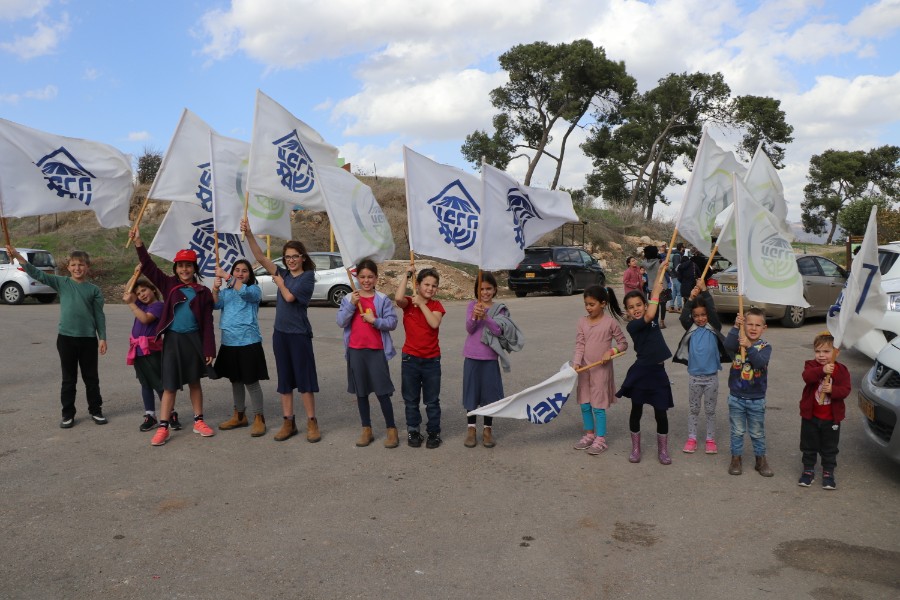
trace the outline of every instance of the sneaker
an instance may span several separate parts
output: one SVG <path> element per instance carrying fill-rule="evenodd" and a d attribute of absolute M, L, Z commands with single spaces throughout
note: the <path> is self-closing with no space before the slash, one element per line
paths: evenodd
<path fill-rule="evenodd" d="M 798 485 L 804 487 L 809 487 L 813 483 L 815 476 L 814 470 L 804 470 L 799 478 Z"/>
<path fill-rule="evenodd" d="M 178 418 L 178 414 L 176 411 L 172 411 L 169 420 L 170 425 L 170 429 L 175 430 L 182 430 L 182 425 Z"/>
<path fill-rule="evenodd" d="M 151 430 L 157 425 L 158 421 L 153 415 L 145 414 L 143 423 L 141 424 L 139 428 L 141 432 L 146 432 Z"/>
<path fill-rule="evenodd" d="M 74 425 L 75 421 L 74 420 L 74 416 L 70 418 L 61 420 L 59 427 L 65 429 L 72 428 Z"/>
<path fill-rule="evenodd" d="M 604 436 L 596 436 L 593 441 L 591 445 L 587 450 L 587 454 L 595 456 L 602 453 L 608 449 L 608 445 L 606 441 Z"/>
<path fill-rule="evenodd" d="M 593 433 L 585 433 L 579 441 L 574 445 L 574 449 L 579 450 L 585 450 L 590 448 L 596 437 Z"/>
<path fill-rule="evenodd" d="M 170 434 L 169 428 L 161 426 L 157 428 L 156 432 L 153 437 L 151 443 L 152 446 L 162 446 L 168 441 Z"/>
<path fill-rule="evenodd" d="M 408 446 L 414 448 L 420 448 L 424 440 L 424 439 L 419 431 L 408 431 Z"/>
<path fill-rule="evenodd" d="M 694 438 L 688 438 L 683 448 L 683 453 L 695 453 L 697 446 L 697 440 Z"/>
<path fill-rule="evenodd" d="M 104 425 L 108 423 L 108 421 L 102 414 L 102 412 L 98 412 L 98 413 L 89 415 L 94 423 L 100 425 Z"/>
<path fill-rule="evenodd" d="M 832 490 L 836 489 L 836 484 L 833 472 L 827 471 L 823 471 L 822 476 L 822 485 L 823 489 L 828 490 Z"/>
<path fill-rule="evenodd" d="M 714 439 L 707 439 L 705 443 L 705 454 L 717 454 L 718 451 L 716 443 Z"/>
<path fill-rule="evenodd" d="M 211 428 L 201 419 L 194 421 L 193 428 L 193 433 L 199 434 L 203 437 L 211 437 L 215 435 L 215 431 Z"/>
<path fill-rule="evenodd" d="M 439 432 L 428 432 L 428 435 L 426 443 L 426 448 L 431 449 L 437 448 L 441 445 L 442 441 Z"/>

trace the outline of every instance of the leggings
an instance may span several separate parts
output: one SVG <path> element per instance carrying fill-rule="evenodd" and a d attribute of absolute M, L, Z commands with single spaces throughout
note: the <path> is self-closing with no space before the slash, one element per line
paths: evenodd
<path fill-rule="evenodd" d="M 605 437 L 606 433 L 606 410 L 601 408 L 594 408 L 588 403 L 580 404 L 583 422 L 583 427 L 584 431 L 593 431 L 598 436 Z"/>
<path fill-rule="evenodd" d="M 231 381 L 234 407 L 239 413 L 244 413 L 246 409 L 245 400 L 245 386 L 250 395 L 251 403 L 254 415 L 263 415 L 263 395 L 259 381 L 248 384 Z"/>
<path fill-rule="evenodd" d="M 150 414 L 155 414 L 155 405 L 154 390 L 148 386 L 141 386 L 141 395 L 145 413 Z M 161 398 L 161 392 L 156 394 Z"/>
<path fill-rule="evenodd" d="M 640 421 L 644 404 L 633 403 L 629 419 L 630 432 L 635 433 L 640 433 Z M 657 433 L 660 435 L 668 435 L 668 420 L 666 410 L 654 409 L 654 413 L 657 425 Z"/>
<path fill-rule="evenodd" d="M 485 427 L 492 427 L 493 417 L 489 416 L 484 416 L 483 419 Z M 467 416 L 467 424 L 474 426 L 476 423 L 477 415 Z"/>
<path fill-rule="evenodd" d="M 390 393 L 377 396 L 385 422 L 386 428 L 394 428 L 396 427 Z M 358 409 L 363 427 L 371 427 L 370 404 L 367 396 L 363 397 L 358 396 L 357 401 Z"/>

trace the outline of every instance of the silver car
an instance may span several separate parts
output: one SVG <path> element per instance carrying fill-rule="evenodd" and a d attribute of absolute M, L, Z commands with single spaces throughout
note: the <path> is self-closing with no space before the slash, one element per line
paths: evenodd
<path fill-rule="evenodd" d="M 900 347 L 897 338 L 885 346 L 878 354 L 875 364 L 861 380 L 857 398 L 866 435 L 873 444 L 889 458 L 900 463 L 900 430 L 897 426 L 900 415 Z"/>
<path fill-rule="evenodd" d="M 316 282 L 312 297 L 312 301 L 326 301 L 335 307 L 339 306 L 344 296 L 351 292 L 347 271 L 343 266 L 342 258 L 339 253 L 325 252 L 310 252 L 309 254 L 316 266 Z M 265 268 L 260 266 L 254 269 L 258 284 L 262 291 L 262 304 L 276 302 L 277 288 Z M 279 267 L 284 268 L 282 257 L 272 261 Z M 354 278 L 354 285 L 358 286 L 358 281 Z"/>
<path fill-rule="evenodd" d="M 0 248 L 0 296 L 6 304 L 21 304 L 27 296 L 33 296 L 42 303 L 51 303 L 55 300 L 57 295 L 56 290 L 31 278 L 19 264 L 18 260 L 14 259 L 8 255 L 5 249 Z M 34 266 L 47 274 L 56 274 L 56 263 L 51 253 L 45 250 L 26 248 L 17 248 L 18 253 L 24 256 Z"/>

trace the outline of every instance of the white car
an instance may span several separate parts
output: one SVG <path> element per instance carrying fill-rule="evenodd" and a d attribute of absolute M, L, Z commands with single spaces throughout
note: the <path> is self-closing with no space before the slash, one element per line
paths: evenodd
<path fill-rule="evenodd" d="M 21 304 L 27 296 L 33 296 L 42 303 L 51 303 L 55 300 L 57 295 L 56 290 L 31 278 L 19 264 L 18 260 L 14 259 L 8 255 L 5 249 L 0 248 L 0 297 L 7 304 Z M 51 253 L 45 250 L 26 248 L 17 248 L 18 253 L 24 256 L 28 262 L 43 272 L 50 274 L 56 274 L 56 263 Z"/>
<path fill-rule="evenodd" d="M 337 308 L 344 296 L 351 292 L 350 282 L 339 253 L 325 252 L 310 252 L 309 254 L 316 266 L 316 282 L 311 301 L 326 301 Z M 253 269 L 262 292 L 261 304 L 276 302 L 277 289 L 271 277 L 263 266 L 259 266 Z M 284 268 L 282 257 L 272 261 L 279 267 Z M 354 276 L 354 285 L 358 287 L 358 282 Z"/>
<path fill-rule="evenodd" d="M 880 451 L 893 460 L 900 463 L 900 427 L 896 427 L 900 418 L 900 347 L 898 338 L 884 346 L 878 354 L 874 365 L 860 382 L 857 399 L 863 418 L 864 429 L 867 437 Z"/>
<path fill-rule="evenodd" d="M 882 279 L 881 287 L 888 296 L 888 308 L 879 324 L 871 331 L 858 340 L 854 347 L 874 360 L 885 345 L 900 334 L 900 259 L 900 242 L 893 242 L 879 246 L 878 255 L 879 266 Z"/>

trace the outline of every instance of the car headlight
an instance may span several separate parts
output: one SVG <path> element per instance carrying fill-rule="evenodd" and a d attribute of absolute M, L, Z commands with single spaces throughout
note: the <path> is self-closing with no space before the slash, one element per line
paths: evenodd
<path fill-rule="evenodd" d="M 888 307 L 890 311 L 900 311 L 900 293 L 890 293 L 888 301 Z"/>

